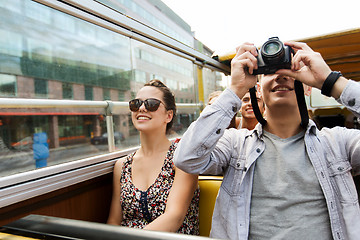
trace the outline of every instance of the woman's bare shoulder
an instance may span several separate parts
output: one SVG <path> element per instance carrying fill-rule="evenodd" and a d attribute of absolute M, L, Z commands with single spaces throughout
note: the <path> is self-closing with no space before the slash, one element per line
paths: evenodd
<path fill-rule="evenodd" d="M 116 160 L 114 167 L 115 168 L 122 168 L 122 167 L 127 159 L 128 157 L 129 156 L 124 156 Z"/>

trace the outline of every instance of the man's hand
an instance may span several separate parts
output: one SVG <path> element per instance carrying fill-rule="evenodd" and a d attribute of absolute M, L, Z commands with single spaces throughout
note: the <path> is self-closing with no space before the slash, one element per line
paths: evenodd
<path fill-rule="evenodd" d="M 322 57 L 319 53 L 313 51 L 306 43 L 294 42 L 285 42 L 284 44 L 293 48 L 296 53 L 292 59 L 292 65 L 291 70 L 281 69 L 275 73 L 287 75 L 293 77 L 309 86 L 315 87 L 321 89 L 323 83 L 327 77 L 331 72 L 331 70 Z"/>
<path fill-rule="evenodd" d="M 292 60 L 292 66 L 291 70 L 283 69 L 277 71 L 276 73 L 290 76 L 304 83 L 309 86 L 315 87 L 321 89 L 324 82 L 331 72 L 330 68 L 322 57 L 320 53 L 313 51 L 306 43 L 294 42 L 285 42 L 284 44 L 293 48 L 296 54 L 294 56 Z M 334 98 L 340 97 L 342 91 L 347 83 L 347 78 L 341 77 L 335 84 L 332 89 L 331 94 Z"/>
<path fill-rule="evenodd" d="M 231 82 L 230 89 L 236 93 L 241 99 L 249 89 L 256 85 L 256 76 L 252 75 L 254 69 L 257 69 L 257 61 L 256 56 L 258 55 L 257 50 L 254 44 L 249 43 L 245 43 L 236 48 L 236 53 L 235 57 L 231 60 Z"/>

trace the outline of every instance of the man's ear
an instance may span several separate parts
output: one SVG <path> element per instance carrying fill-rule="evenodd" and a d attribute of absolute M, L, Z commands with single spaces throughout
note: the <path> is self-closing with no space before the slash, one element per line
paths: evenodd
<path fill-rule="evenodd" d="M 304 85 L 303 83 L 304 91 L 305 96 L 310 96 L 311 95 L 312 87 L 305 84 Z"/>

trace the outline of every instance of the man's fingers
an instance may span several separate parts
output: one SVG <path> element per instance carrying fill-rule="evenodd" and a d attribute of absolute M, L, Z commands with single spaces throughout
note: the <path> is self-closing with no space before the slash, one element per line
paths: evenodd
<path fill-rule="evenodd" d="M 281 70 L 277 70 L 275 74 L 283 75 L 291 77 L 295 79 L 296 79 L 298 73 L 288 69 L 279 69 Z"/>
<path fill-rule="evenodd" d="M 239 67 L 243 67 L 237 65 L 239 64 L 243 65 L 244 64 L 249 67 L 247 68 L 257 69 L 257 61 L 256 57 L 252 54 L 250 52 L 246 51 L 241 55 L 232 59 L 231 63 L 231 67 L 234 68 Z M 248 61 L 242 61 L 244 60 L 248 60 Z M 249 63 L 248 62 L 249 60 Z"/>
<path fill-rule="evenodd" d="M 313 52 L 313 50 L 305 43 L 301 42 L 287 41 L 288 42 L 284 42 L 284 44 L 291 47 L 295 50 L 295 49 L 298 50 L 304 50 Z"/>
<path fill-rule="evenodd" d="M 253 74 L 253 70 L 257 68 L 256 59 L 255 62 L 249 59 L 250 58 L 245 58 L 237 61 L 236 64 L 232 64 L 232 72 L 238 70 L 235 68 L 241 68 L 245 69 L 247 68 L 249 73 L 252 74 Z M 251 55 L 250 52 L 249 54 Z"/>
<path fill-rule="evenodd" d="M 239 57 L 241 55 L 246 52 L 250 52 L 252 55 L 256 56 L 258 55 L 257 50 L 254 44 L 247 42 L 245 43 L 240 46 L 236 48 L 236 53 L 235 57 Z"/>
<path fill-rule="evenodd" d="M 310 52 L 301 50 L 300 49 L 294 57 L 293 56 L 292 63 L 292 70 L 295 71 L 300 70 L 304 65 L 309 66 L 312 58 L 314 56 L 314 52 Z"/>

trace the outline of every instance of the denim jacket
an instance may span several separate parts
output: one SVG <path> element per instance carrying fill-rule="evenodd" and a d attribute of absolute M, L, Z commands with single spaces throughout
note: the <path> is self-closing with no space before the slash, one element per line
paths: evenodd
<path fill-rule="evenodd" d="M 194 174 L 223 174 L 224 178 L 217 197 L 213 215 L 211 237 L 233 239 L 247 239 L 249 232 L 250 209 L 254 170 L 254 164 L 265 149 L 262 126 L 258 124 L 254 130 L 240 129 L 226 129 L 231 119 L 241 106 L 241 100 L 230 89 L 226 89 L 214 104 L 206 107 L 198 119 L 188 128 L 175 152 L 175 165 L 186 172 Z M 360 212 L 356 188 L 351 176 L 360 174 L 360 131 L 356 129 L 349 129 L 337 127 L 331 129 L 325 128 L 319 131 L 311 119 L 305 133 L 305 146 L 310 160 L 313 166 L 325 197 L 330 218 L 332 235 L 334 239 L 360 239 Z M 349 81 L 338 101 L 359 117 L 360 109 L 360 84 L 353 81 Z"/>

